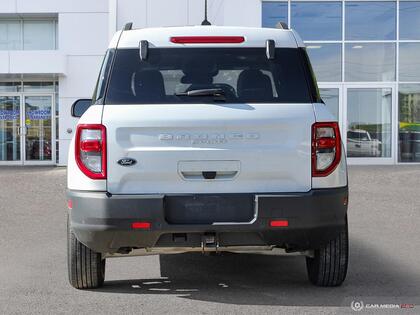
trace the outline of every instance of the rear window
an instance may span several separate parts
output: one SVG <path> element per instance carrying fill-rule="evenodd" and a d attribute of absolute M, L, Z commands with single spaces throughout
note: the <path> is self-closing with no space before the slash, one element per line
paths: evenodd
<path fill-rule="evenodd" d="M 164 49 L 150 48 L 147 60 L 140 60 L 138 49 L 117 49 L 110 76 L 104 104 L 170 104 L 208 102 L 250 103 L 310 103 L 311 99 L 305 72 L 299 50 L 291 48 L 276 48 L 275 59 L 267 60 L 265 48 L 168 48 Z M 202 90 L 215 89 L 222 92 L 222 99 L 213 95 L 189 96 L 184 94 L 190 91 Z"/>

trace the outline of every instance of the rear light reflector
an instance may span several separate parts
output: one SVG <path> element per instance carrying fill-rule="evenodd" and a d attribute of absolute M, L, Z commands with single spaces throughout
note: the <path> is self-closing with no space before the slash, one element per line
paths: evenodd
<path fill-rule="evenodd" d="M 67 203 L 68 208 L 70 211 L 73 207 L 73 204 L 71 199 L 69 199 Z"/>
<path fill-rule="evenodd" d="M 289 226 L 288 220 L 271 220 L 270 223 L 270 227 L 288 227 L 288 224 Z"/>
<path fill-rule="evenodd" d="M 80 170 L 87 176 L 92 179 L 106 179 L 106 127 L 100 124 L 82 124 L 77 126 L 75 144 L 75 156 L 76 162 Z"/>
<path fill-rule="evenodd" d="M 236 44 L 243 43 L 246 39 L 242 36 L 179 36 L 175 37 L 171 37 L 170 40 L 172 43 L 179 44 L 219 44 L 223 43 L 227 44 L 231 43 L 232 44 Z"/>
<path fill-rule="evenodd" d="M 312 177 L 322 177 L 330 175 L 335 170 L 341 159 L 341 142 L 339 126 L 337 122 L 319 122 L 312 125 Z"/>
<path fill-rule="evenodd" d="M 132 228 L 135 229 L 150 229 L 151 225 L 151 223 L 149 222 L 133 222 L 131 225 Z"/>

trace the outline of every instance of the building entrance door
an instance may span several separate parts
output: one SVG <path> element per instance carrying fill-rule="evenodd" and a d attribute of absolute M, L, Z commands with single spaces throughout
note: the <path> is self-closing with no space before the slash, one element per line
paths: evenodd
<path fill-rule="evenodd" d="M 0 95 L 0 164 L 14 165 L 15 164 L 20 165 L 55 164 L 55 159 L 54 96 L 53 94 L 29 94 L 21 93 L 19 94 Z"/>

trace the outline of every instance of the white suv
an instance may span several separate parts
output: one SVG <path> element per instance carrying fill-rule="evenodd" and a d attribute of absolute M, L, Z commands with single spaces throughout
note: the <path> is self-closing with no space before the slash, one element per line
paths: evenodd
<path fill-rule="evenodd" d="M 301 254 L 306 256 L 308 276 L 313 285 L 338 286 L 345 280 L 348 262 L 347 210 L 348 196 L 346 163 L 337 122 L 322 102 L 303 42 L 294 30 L 206 26 L 157 28 L 133 30 L 127 25 L 122 31 L 116 33 L 106 54 L 92 100 L 78 100 L 72 107 L 73 115 L 80 118 L 75 135 L 71 143 L 68 164 L 68 255 L 70 284 L 79 289 L 103 286 L 106 257 L 191 252 L 251 251 L 272 250 L 285 254 Z"/>

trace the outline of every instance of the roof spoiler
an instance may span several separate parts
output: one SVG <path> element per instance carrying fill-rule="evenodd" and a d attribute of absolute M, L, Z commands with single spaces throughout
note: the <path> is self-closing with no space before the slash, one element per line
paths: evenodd
<path fill-rule="evenodd" d="M 126 23 L 123 28 L 122 30 L 125 31 L 132 30 L 133 23 L 131 22 L 127 23 Z"/>
<path fill-rule="evenodd" d="M 289 28 L 287 24 L 287 23 L 281 21 L 276 24 L 276 28 L 281 29 L 288 30 Z"/>

